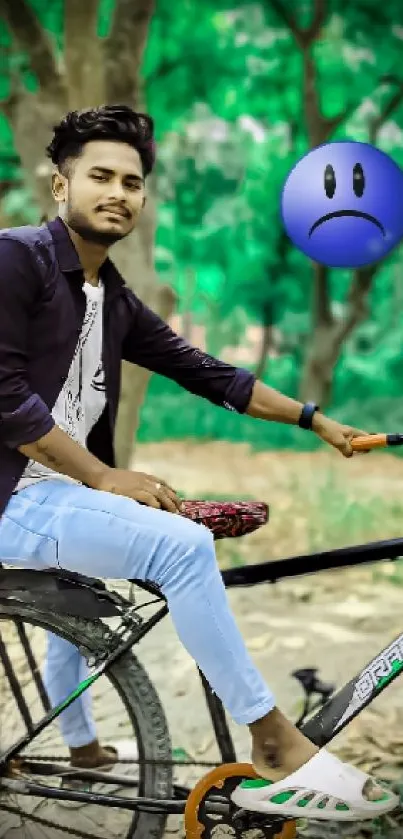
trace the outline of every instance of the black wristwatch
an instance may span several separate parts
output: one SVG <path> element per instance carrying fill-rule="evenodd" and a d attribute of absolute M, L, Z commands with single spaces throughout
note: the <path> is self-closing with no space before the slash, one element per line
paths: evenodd
<path fill-rule="evenodd" d="M 316 411 L 320 410 L 317 404 L 309 402 L 304 405 L 298 423 L 299 427 L 308 430 L 312 430 L 312 425 L 313 417 Z"/>

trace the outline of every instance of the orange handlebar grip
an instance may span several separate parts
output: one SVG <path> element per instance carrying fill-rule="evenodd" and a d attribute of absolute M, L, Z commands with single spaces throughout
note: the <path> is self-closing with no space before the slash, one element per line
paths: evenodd
<path fill-rule="evenodd" d="M 375 434 L 371 435 L 353 438 L 351 442 L 352 447 L 353 451 L 366 451 L 377 448 L 383 448 L 388 445 L 387 436 L 386 434 Z"/>

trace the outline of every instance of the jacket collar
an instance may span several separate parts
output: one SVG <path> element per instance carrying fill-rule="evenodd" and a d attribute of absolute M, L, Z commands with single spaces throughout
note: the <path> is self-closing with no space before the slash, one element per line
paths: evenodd
<path fill-rule="evenodd" d="M 62 272 L 68 274 L 74 272 L 80 272 L 81 283 L 84 284 L 84 278 L 82 266 L 80 262 L 78 254 L 71 239 L 66 226 L 62 219 L 59 216 L 53 221 L 46 223 L 53 240 L 55 249 L 56 257 Z M 110 292 L 114 290 L 121 289 L 125 284 L 123 279 L 112 261 L 108 257 L 103 264 L 102 269 L 102 276 L 105 283 L 106 290 Z"/>

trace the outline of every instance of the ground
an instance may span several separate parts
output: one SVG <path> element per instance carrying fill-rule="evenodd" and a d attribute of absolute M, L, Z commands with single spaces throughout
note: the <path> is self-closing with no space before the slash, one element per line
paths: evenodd
<path fill-rule="evenodd" d="M 269 524 L 251 536 L 217 545 L 221 566 L 260 561 L 403 535 L 403 461 L 386 454 L 373 453 L 348 460 L 331 451 L 312 454 L 282 453 L 254 453 L 246 446 L 217 443 L 200 444 L 179 442 L 139 447 L 136 456 L 136 468 L 166 479 L 189 498 L 248 497 L 269 502 L 271 515 Z M 256 662 L 273 689 L 279 705 L 293 718 L 298 715 L 302 697 L 299 687 L 289 674 L 297 668 L 316 666 L 325 680 L 340 686 L 359 671 L 375 654 L 402 631 L 403 572 L 399 563 L 387 562 L 373 566 L 325 573 L 229 593 L 231 604 L 248 646 Z M 180 645 L 168 618 L 141 643 L 138 653 L 162 699 L 171 728 L 173 745 L 184 749 L 198 760 L 212 760 L 216 758 L 211 730 L 193 662 Z M 333 749 L 358 766 L 392 780 L 403 778 L 402 687 L 398 679 L 379 699 L 332 743 Z M 244 730 L 231 726 L 241 759 L 249 760 L 248 738 Z M 181 835 L 180 823 L 172 817 L 167 835 Z M 10 711 L 9 701 L 3 689 L 3 702 Z M 2 839 L 11 836 L 0 831 Z"/>

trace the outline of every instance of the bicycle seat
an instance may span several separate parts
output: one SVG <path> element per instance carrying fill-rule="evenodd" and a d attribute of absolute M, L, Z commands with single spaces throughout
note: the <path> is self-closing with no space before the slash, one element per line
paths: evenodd
<path fill-rule="evenodd" d="M 269 518 L 269 509 L 267 503 L 254 501 L 216 501 L 188 500 L 183 503 L 183 516 L 206 526 L 214 535 L 215 540 L 243 536 L 256 530 L 267 523 Z"/>

